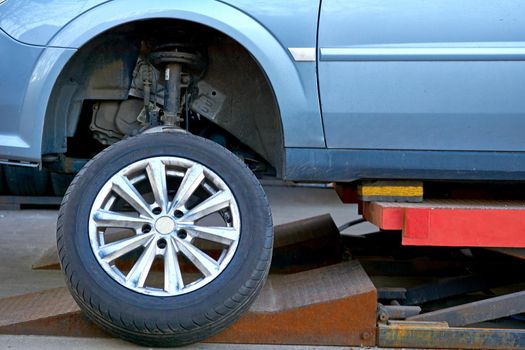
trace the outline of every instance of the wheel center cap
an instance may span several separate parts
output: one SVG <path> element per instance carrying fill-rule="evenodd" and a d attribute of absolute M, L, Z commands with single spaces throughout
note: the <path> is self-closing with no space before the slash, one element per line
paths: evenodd
<path fill-rule="evenodd" d="M 167 216 L 163 216 L 158 219 L 155 223 L 155 227 L 156 231 L 162 234 L 168 234 L 172 233 L 175 229 L 176 225 L 174 221 L 174 220 Z"/>

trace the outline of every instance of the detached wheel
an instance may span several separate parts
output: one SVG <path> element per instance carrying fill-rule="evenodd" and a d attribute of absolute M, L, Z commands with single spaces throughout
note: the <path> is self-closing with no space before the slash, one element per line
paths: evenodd
<path fill-rule="evenodd" d="M 271 216 L 266 197 L 256 178 L 243 163 L 227 150 L 205 139 L 177 132 L 140 135 L 120 142 L 110 147 L 89 162 L 75 178 L 63 200 L 58 221 L 57 240 L 60 259 L 72 295 L 89 318 L 105 329 L 125 339 L 147 346 L 177 346 L 200 341 L 226 328 L 251 304 L 264 282 L 270 265 L 273 237 Z"/>

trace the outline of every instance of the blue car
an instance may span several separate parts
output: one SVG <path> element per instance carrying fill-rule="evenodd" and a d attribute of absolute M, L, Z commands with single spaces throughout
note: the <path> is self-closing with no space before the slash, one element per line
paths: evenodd
<path fill-rule="evenodd" d="M 265 281 L 271 260 L 273 237 L 271 216 L 267 200 L 255 174 L 296 181 L 349 183 L 365 179 L 483 181 L 525 179 L 525 2 L 518 0 L 257 0 L 0 0 L 0 162 L 22 172 L 39 166 L 57 178 L 75 177 L 64 196 L 59 216 L 57 237 L 60 259 L 71 293 L 88 317 L 107 330 L 130 341 L 152 346 L 182 345 L 199 341 L 226 328 L 251 304 Z M 23 186 L 38 186 L 32 181 Z"/>

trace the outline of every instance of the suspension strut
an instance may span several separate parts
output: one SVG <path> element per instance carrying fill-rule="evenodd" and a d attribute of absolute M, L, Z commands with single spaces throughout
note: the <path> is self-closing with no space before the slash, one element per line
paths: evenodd
<path fill-rule="evenodd" d="M 182 102 L 181 104 L 182 89 L 187 88 L 190 81 L 189 76 L 183 73 L 183 68 L 186 66 L 194 67 L 202 65 L 202 56 L 197 53 L 191 53 L 175 50 L 173 51 L 159 51 L 151 53 L 149 58 L 152 63 L 163 70 L 165 83 L 164 104 L 163 112 L 161 118 L 164 125 L 169 126 L 179 126 L 184 119 L 182 117 Z"/>

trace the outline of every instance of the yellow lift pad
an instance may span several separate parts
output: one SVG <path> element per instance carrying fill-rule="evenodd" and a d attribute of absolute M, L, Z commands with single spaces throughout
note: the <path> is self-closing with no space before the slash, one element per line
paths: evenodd
<path fill-rule="evenodd" d="M 422 202 L 423 198 L 423 181 L 364 181 L 358 185 L 357 191 L 358 197 L 361 201 L 371 201 L 394 202 Z"/>

